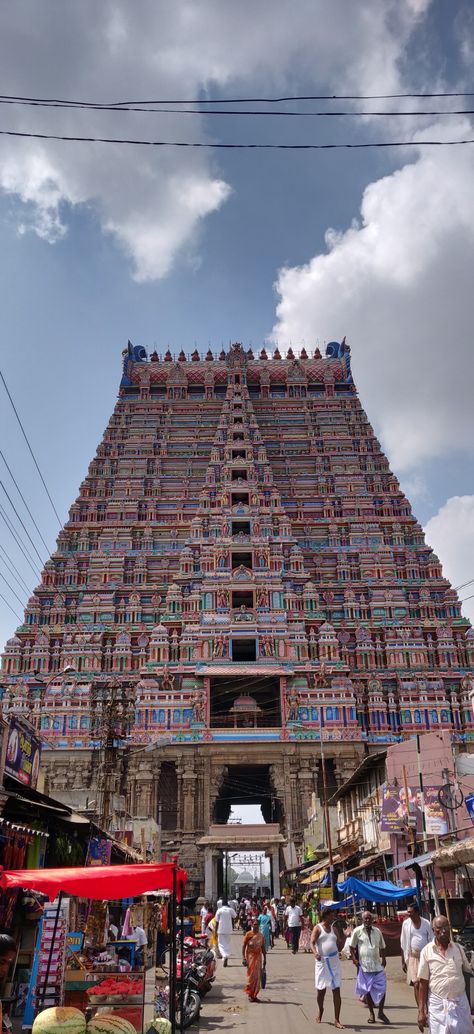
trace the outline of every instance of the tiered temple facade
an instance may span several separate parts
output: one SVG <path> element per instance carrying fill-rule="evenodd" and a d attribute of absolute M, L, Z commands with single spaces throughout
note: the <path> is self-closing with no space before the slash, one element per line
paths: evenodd
<path fill-rule="evenodd" d="M 24 623 L 6 646 L 3 661 L 4 691 L 27 711 L 37 671 L 48 684 L 43 702 L 34 704 L 33 715 L 45 738 L 63 751 L 45 752 L 49 791 L 94 783 L 89 704 L 91 684 L 122 680 L 134 687 L 136 712 L 130 743 L 137 747 L 156 741 L 156 750 L 130 757 L 122 769 L 130 814 L 157 817 L 174 838 L 196 882 L 203 877 L 203 852 L 197 842 L 214 823 L 226 822 L 232 801 L 250 799 L 253 787 L 268 822 L 277 822 L 285 839 L 300 844 L 312 793 L 321 794 L 320 737 L 324 739 L 329 787 L 348 777 L 367 749 L 426 730 L 449 729 L 457 742 L 473 740 L 474 634 L 385 458 L 361 405 L 352 378 L 348 345 L 333 341 L 322 354 L 255 354 L 234 344 L 227 353 L 158 358 L 128 344 L 118 402 L 40 584 L 29 601 Z M 67 665 L 76 669 L 73 678 L 61 674 Z"/>

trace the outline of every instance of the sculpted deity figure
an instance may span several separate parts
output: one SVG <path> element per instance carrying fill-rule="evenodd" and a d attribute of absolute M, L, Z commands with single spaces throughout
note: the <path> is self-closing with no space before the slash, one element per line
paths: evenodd
<path fill-rule="evenodd" d="M 161 678 L 161 689 L 166 692 L 172 692 L 174 688 L 174 684 L 175 680 L 174 675 L 170 672 L 168 667 L 165 664 Z"/>
<path fill-rule="evenodd" d="M 289 721 L 297 721 L 298 717 L 298 711 L 301 701 L 300 694 L 296 692 L 292 687 L 287 694 L 287 713 Z"/>

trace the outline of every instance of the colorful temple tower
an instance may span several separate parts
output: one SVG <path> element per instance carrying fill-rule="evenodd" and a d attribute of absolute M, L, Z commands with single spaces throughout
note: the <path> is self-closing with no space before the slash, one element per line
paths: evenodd
<path fill-rule="evenodd" d="M 29 602 L 23 624 L 6 646 L 3 658 L 3 691 L 26 707 L 53 750 L 44 754 L 49 791 L 94 786 L 93 701 L 114 683 L 132 695 L 135 717 L 130 736 L 121 743 L 121 778 L 130 815 L 155 817 L 172 836 L 193 878 L 202 884 L 205 854 L 199 843 L 212 824 L 226 822 L 233 801 L 260 800 L 266 821 L 279 824 L 283 838 L 299 846 L 313 794 L 322 792 L 320 740 L 323 736 L 329 788 L 349 776 L 366 751 L 424 730 L 448 729 L 459 743 L 473 740 L 474 634 L 392 472 L 361 406 L 351 374 L 349 349 L 345 342 L 328 344 L 325 356 L 274 352 L 271 358 L 233 344 L 228 352 L 157 357 L 128 344 L 117 405 L 40 583 Z"/>

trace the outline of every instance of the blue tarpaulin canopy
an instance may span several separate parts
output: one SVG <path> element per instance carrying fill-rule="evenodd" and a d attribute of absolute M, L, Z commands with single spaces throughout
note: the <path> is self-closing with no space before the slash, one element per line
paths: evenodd
<path fill-rule="evenodd" d="M 337 884 L 337 890 L 344 895 L 349 895 L 353 894 L 359 899 L 364 899 L 371 902 L 387 903 L 394 902 L 404 898 L 416 896 L 416 889 L 410 887 L 401 888 L 389 881 L 383 880 L 366 882 L 355 877 L 348 877 L 345 881 Z"/>

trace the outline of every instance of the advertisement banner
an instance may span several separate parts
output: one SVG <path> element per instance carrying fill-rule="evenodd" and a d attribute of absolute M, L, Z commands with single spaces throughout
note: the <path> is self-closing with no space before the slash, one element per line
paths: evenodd
<path fill-rule="evenodd" d="M 423 830 L 421 799 L 421 790 L 417 787 L 408 787 L 408 802 L 404 786 L 385 786 L 383 790 L 383 797 L 381 827 L 381 832 L 395 833 L 406 832 L 408 827 L 414 828 L 420 834 Z M 425 786 L 424 791 L 424 799 L 426 823 L 426 830 L 429 835 L 445 835 L 448 831 L 448 825 L 446 811 L 439 801 L 438 795 L 440 787 L 436 786 Z"/>
<path fill-rule="evenodd" d="M 89 842 L 87 863 L 86 864 L 90 866 L 109 865 L 111 860 L 111 855 L 112 843 L 110 839 L 98 837 L 91 837 Z"/>
<path fill-rule="evenodd" d="M 19 782 L 34 789 L 37 783 L 39 771 L 41 754 L 41 742 L 27 723 L 16 717 L 12 717 L 7 732 L 7 742 L 5 762 L 5 773 Z"/>

